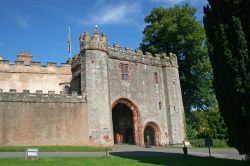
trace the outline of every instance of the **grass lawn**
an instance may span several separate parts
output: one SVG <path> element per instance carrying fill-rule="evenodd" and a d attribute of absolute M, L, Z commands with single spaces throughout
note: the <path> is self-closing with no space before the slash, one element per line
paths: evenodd
<path fill-rule="evenodd" d="M 93 152 L 104 151 L 107 149 L 104 147 L 100 147 L 82 146 L 30 146 L 28 147 L 38 148 L 40 152 Z M 27 147 L 28 146 L 0 146 L 0 152 L 25 152 Z M 111 148 L 108 149 L 111 150 Z"/>
<path fill-rule="evenodd" d="M 242 161 L 226 159 L 222 159 L 203 157 L 189 157 L 185 158 L 180 156 L 181 157 L 168 156 L 170 157 L 159 157 L 129 158 L 115 157 L 108 157 L 92 158 L 88 157 L 80 158 L 42 158 L 38 160 L 26 160 L 23 158 L 0 158 L 0 165 L 3 166 L 59 166 L 113 166 L 127 166 L 146 165 L 150 165 L 179 166 L 247 166 L 247 163 Z"/>

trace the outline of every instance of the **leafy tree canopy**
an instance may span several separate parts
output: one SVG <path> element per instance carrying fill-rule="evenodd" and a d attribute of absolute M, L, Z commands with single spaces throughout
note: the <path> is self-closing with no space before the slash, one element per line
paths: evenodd
<path fill-rule="evenodd" d="M 201 110 L 207 110 L 208 108 L 216 103 L 212 87 L 212 75 L 210 62 L 209 62 L 206 44 L 206 39 L 204 30 L 200 23 L 196 20 L 195 15 L 196 9 L 187 5 L 181 6 L 177 5 L 171 8 L 164 8 L 162 7 L 153 9 L 150 14 L 146 16 L 145 21 L 147 24 L 143 32 L 144 36 L 141 45 L 141 49 L 144 51 L 148 51 L 154 53 L 167 54 L 172 53 L 176 54 L 178 61 L 184 106 L 187 113 L 194 109 Z"/>

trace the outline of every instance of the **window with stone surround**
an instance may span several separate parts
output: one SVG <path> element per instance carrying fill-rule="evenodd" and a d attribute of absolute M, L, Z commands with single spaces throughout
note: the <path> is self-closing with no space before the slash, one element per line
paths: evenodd
<path fill-rule="evenodd" d="M 130 68 L 129 64 L 120 63 L 119 68 L 120 66 L 120 80 L 131 80 L 130 72 Z"/>
<path fill-rule="evenodd" d="M 156 71 L 154 74 L 154 81 L 157 85 L 158 81 L 158 75 Z"/>

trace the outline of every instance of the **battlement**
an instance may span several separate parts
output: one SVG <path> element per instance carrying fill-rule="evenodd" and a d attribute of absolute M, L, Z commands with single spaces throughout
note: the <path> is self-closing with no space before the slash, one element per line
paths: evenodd
<path fill-rule="evenodd" d="M 151 65 L 162 66 L 178 66 L 176 57 L 173 53 L 169 56 L 165 56 L 157 54 L 152 54 L 149 52 L 142 52 L 142 51 L 138 49 L 134 50 L 130 48 L 126 47 L 122 47 L 118 44 L 114 44 L 113 47 L 109 47 L 108 39 L 105 33 L 102 33 L 101 37 L 97 31 L 96 32 L 95 30 L 93 37 L 90 36 L 88 32 L 83 32 L 85 33 L 80 36 L 80 49 L 81 51 L 86 50 L 99 50 L 107 52 L 109 58 L 122 60 Z M 80 57 L 81 56 L 77 55 L 68 60 L 68 62 L 75 64 L 79 59 Z"/>
<path fill-rule="evenodd" d="M 90 37 L 89 33 L 88 32 L 84 32 L 82 35 L 81 34 L 79 39 L 80 41 L 80 48 L 81 52 L 83 50 L 101 50 L 107 52 L 109 47 L 107 37 L 105 33 L 102 33 L 100 37 L 99 34 L 99 32 L 95 31 L 93 37 Z"/>
<path fill-rule="evenodd" d="M 28 64 L 24 64 L 26 63 L 23 61 L 16 61 L 13 63 L 11 63 L 7 60 L 0 60 L 0 72 L 15 72 L 19 73 L 19 72 L 38 73 L 46 73 L 65 74 L 71 74 L 70 70 L 71 66 L 70 64 L 61 63 L 61 65 L 57 67 L 57 63 L 52 62 L 48 62 L 47 65 L 42 65 L 41 62 L 36 62 L 32 61 Z"/>
<path fill-rule="evenodd" d="M 169 66 L 169 65 L 173 66 L 177 66 L 177 59 L 175 55 L 174 54 L 170 54 L 170 56 L 165 56 L 158 54 L 153 54 L 149 52 L 144 52 L 138 49 L 133 50 L 133 49 L 126 47 L 121 47 L 120 45 L 116 44 L 114 44 L 112 48 L 109 48 L 108 53 L 108 57 L 113 59 L 117 59 L 121 60 L 128 61 L 150 65 L 163 66 Z"/>
<path fill-rule="evenodd" d="M 18 64 L 16 65 L 32 66 L 36 66 L 47 67 L 51 66 L 49 67 L 53 66 L 58 68 L 61 67 L 70 66 L 70 65 L 66 63 L 62 63 L 58 66 L 56 62 L 47 62 L 47 65 L 42 65 L 42 64 L 41 62 L 31 61 L 30 64 L 26 65 L 28 64 L 26 64 L 22 61 L 14 61 L 14 63 L 10 63 L 10 61 L 8 60 L 0 60 L 0 64 L 5 64 L 14 65 Z"/>
<path fill-rule="evenodd" d="M 87 103 L 86 94 L 80 95 L 75 94 L 77 93 L 70 95 L 72 94 L 66 94 L 63 92 L 62 92 L 59 94 L 55 94 L 55 91 L 50 91 L 47 93 L 43 93 L 43 91 L 41 90 L 36 90 L 36 93 L 30 93 L 29 90 L 23 90 L 23 93 L 17 93 L 15 89 L 10 89 L 9 92 L 3 92 L 2 88 L 1 90 L 0 88 L 0 102 L 22 102 L 41 103 Z"/>

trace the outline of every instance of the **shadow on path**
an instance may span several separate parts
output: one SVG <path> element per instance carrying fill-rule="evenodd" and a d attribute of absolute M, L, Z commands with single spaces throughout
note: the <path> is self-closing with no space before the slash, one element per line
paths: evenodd
<path fill-rule="evenodd" d="M 171 156 L 178 157 L 176 156 L 180 157 L 184 157 L 185 156 L 179 153 L 173 153 L 163 152 L 147 151 L 123 151 L 121 152 L 110 152 L 110 154 L 114 156 L 125 157 L 130 157 L 128 158 L 133 157 L 162 157 Z"/>
<path fill-rule="evenodd" d="M 128 159 L 136 160 L 141 163 L 146 164 L 160 165 L 173 166 L 189 166 L 187 165 L 194 166 L 218 166 L 216 165 L 223 166 L 246 166 L 248 165 L 244 162 L 237 160 L 229 159 L 225 159 L 209 157 L 202 157 L 190 155 L 189 154 L 186 158 L 183 154 L 177 153 L 161 152 L 149 151 L 125 151 L 121 152 L 110 152 L 110 155 L 118 157 L 120 157 Z"/>

